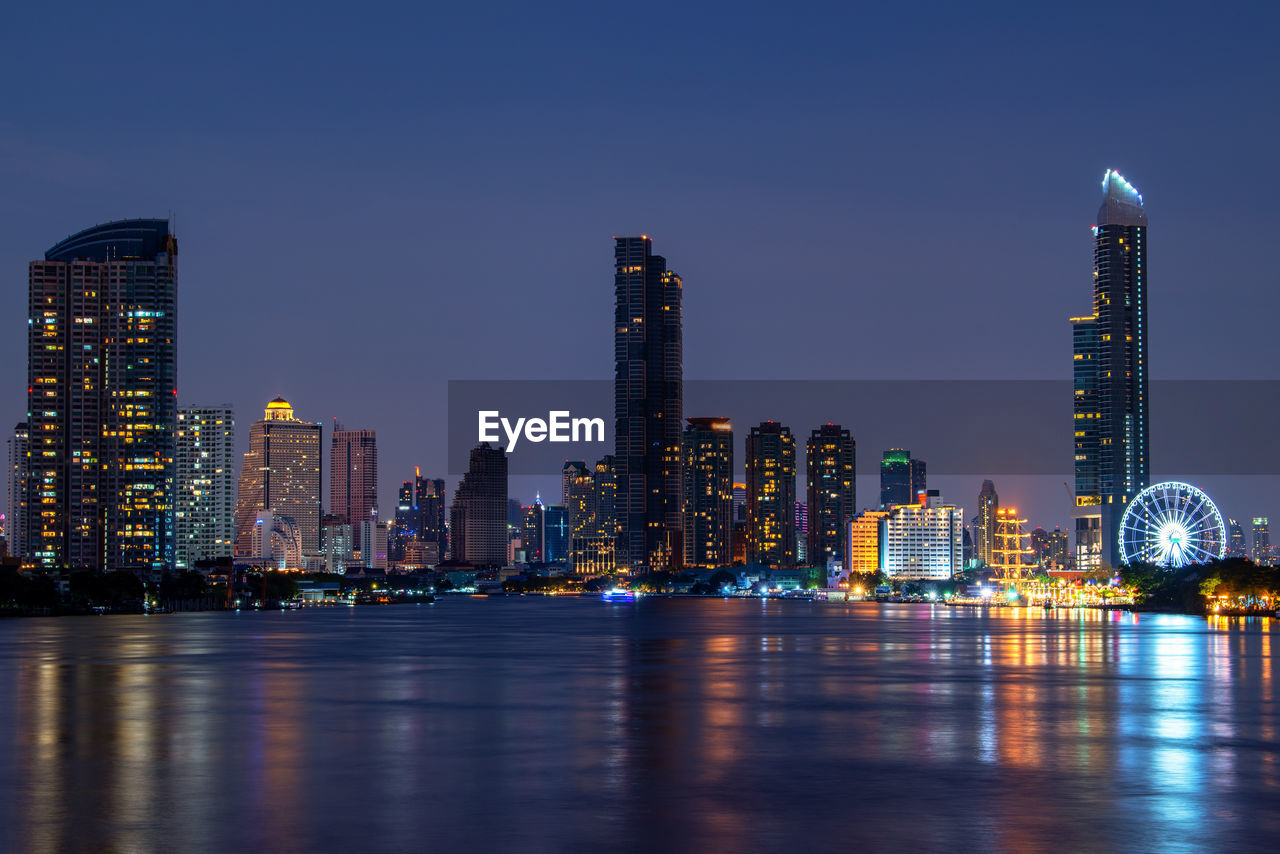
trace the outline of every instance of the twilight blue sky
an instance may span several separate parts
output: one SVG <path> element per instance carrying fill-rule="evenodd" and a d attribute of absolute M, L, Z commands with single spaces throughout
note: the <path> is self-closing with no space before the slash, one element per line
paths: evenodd
<path fill-rule="evenodd" d="M 612 376 L 612 234 L 647 232 L 685 281 L 685 375 L 690 378 L 1066 378 L 1070 364 L 1069 316 L 1090 311 L 1090 230 L 1104 170 L 1114 165 L 1143 190 L 1150 216 L 1151 375 L 1155 378 L 1277 378 L 1275 237 L 1280 176 L 1276 7 L 1265 4 L 905 4 L 648 4 L 21 4 L 5 10 L 0 28 L 0 269 L 7 271 L 0 346 L 0 413 L 17 422 L 25 411 L 26 264 L 67 234 L 106 219 L 174 214 L 180 243 L 180 401 L 234 404 L 243 435 L 270 396 L 285 394 L 302 417 L 379 430 L 385 507 L 414 463 L 431 473 L 444 468 L 445 381 L 451 378 L 596 378 Z M 1221 488 L 1224 513 L 1276 512 L 1274 478 L 1247 478 Z M 1068 521 L 1058 480 L 1020 496 L 1036 524 Z M 943 486 L 970 507 L 978 481 Z M 1154 460 L 1154 475 L 1176 473 L 1176 461 Z M 513 495 L 528 500 L 533 485 L 513 483 Z"/>

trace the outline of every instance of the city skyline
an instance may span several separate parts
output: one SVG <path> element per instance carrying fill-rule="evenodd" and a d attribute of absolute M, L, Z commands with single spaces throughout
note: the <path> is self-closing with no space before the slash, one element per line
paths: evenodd
<path fill-rule="evenodd" d="M 1068 317 L 1087 311 L 1091 219 L 1102 173 L 1113 167 L 1142 187 L 1159 220 L 1152 249 L 1159 290 L 1150 295 L 1152 378 L 1271 377 L 1275 363 L 1266 244 L 1277 217 L 1268 201 L 1280 172 L 1267 147 L 1279 119 L 1254 107 L 1269 78 L 1258 69 L 1275 12 L 1261 9 L 1215 25 L 1186 10 L 1165 10 L 1155 24 L 1137 9 L 1107 9 L 1109 27 L 1154 36 L 1129 45 L 1127 59 L 1144 72 L 1140 122 L 1125 99 L 1097 100 L 1090 85 L 1116 49 L 1091 16 L 1028 8 L 1013 16 L 984 9 L 934 9 L 936 28 L 923 29 L 885 10 L 839 10 L 795 22 L 795 38 L 771 39 L 777 21 L 757 9 L 734 16 L 735 38 L 721 39 L 723 22 L 708 10 L 660 10 L 634 28 L 609 8 L 582 22 L 562 12 L 515 13 L 539 39 L 491 42 L 489 20 L 475 10 L 395 11 L 403 26 L 356 67 L 340 73 L 306 46 L 321 41 L 267 38 L 293 29 L 280 10 L 265 10 L 251 34 L 221 11 L 174 10 L 135 23 L 157 52 L 120 57 L 91 34 L 112 27 L 106 10 L 82 10 L 84 26 L 67 30 L 34 7 L 13 14 L 0 64 L 18 81 L 34 66 L 48 71 L 14 90 L 11 105 L 27 119 L 0 129 L 9 195 L 25 202 L 1 212 L 0 267 L 13 274 L 57 240 L 97 221 L 172 214 L 184 248 L 179 404 L 231 403 L 244 425 L 275 395 L 283 395 L 314 419 L 376 427 L 382 456 L 379 506 L 391 506 L 412 465 L 449 481 L 439 409 L 448 377 L 609 377 L 611 293 L 599 277 L 610 234 L 650 234 L 685 279 L 685 378 L 1067 377 Z M 63 110 L 62 88 L 117 62 L 123 73 L 150 79 L 155 62 L 171 69 L 153 83 L 167 111 L 127 117 L 103 102 Z M 1280 514 L 1272 478 L 1205 487 L 1235 518 Z M 15 424 L 25 409 L 21 326 L 0 337 L 0 401 Z M 613 123 L 613 91 L 626 91 L 687 133 L 671 135 L 657 119 L 628 137 L 589 133 Z M 1035 521 L 1068 525 L 1059 477 L 1017 496 L 1010 481 L 997 484 Z M 319 372 L 310 347 L 276 348 L 282 334 L 315 341 L 355 341 L 361 341 Z M 321 9 L 308 18 L 311 37 L 344 40 L 367 25 Z M 422 29 L 453 34 L 430 53 L 412 45 L 407 34 Z M 529 143 L 516 146 L 501 130 L 512 115 L 531 121 Z M 25 293 L 16 285 L 0 293 L 5 317 L 25 315 Z M 427 346 L 464 370 L 422 370 L 420 355 Z M 481 299 L 504 308 L 485 316 L 481 336 L 467 321 Z M 910 330 L 885 322 L 907 301 L 918 312 Z M 526 502 L 551 482 L 513 480 L 513 492 Z M 979 483 L 941 483 L 943 494 L 967 501 Z M 639 36 L 662 32 L 672 55 L 655 56 Z M 624 38 L 604 52 L 587 33 L 622 30 Z M 1181 475 L 1175 461 L 1152 459 L 1153 475 Z M 785 358 L 748 343 L 775 334 Z M 751 44 L 769 44 L 751 63 L 738 61 Z M 944 80 L 928 70 L 926 57 L 950 69 Z M 863 33 L 853 51 L 837 32 Z M 376 375 L 398 393 L 379 394 Z M 974 50 L 991 60 L 962 62 Z"/>

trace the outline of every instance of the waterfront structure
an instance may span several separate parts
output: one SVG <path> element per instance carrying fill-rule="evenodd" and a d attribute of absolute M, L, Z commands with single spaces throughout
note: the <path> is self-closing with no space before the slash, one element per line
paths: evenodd
<path fill-rule="evenodd" d="M 790 429 L 772 420 L 751 428 L 746 440 L 746 471 L 748 520 L 747 561 L 774 567 L 790 567 L 796 564 L 796 532 L 795 495 L 796 481 L 795 444 Z"/>
<path fill-rule="evenodd" d="M 845 554 L 845 539 L 848 524 L 856 512 L 856 444 L 850 431 L 837 424 L 828 423 L 812 431 L 806 443 L 807 497 L 808 522 L 807 531 L 807 561 L 814 566 L 826 566 L 831 561 L 843 561 Z"/>
<path fill-rule="evenodd" d="M 505 453 L 499 448 L 490 447 L 488 443 L 483 443 L 470 451 L 469 468 L 456 490 L 450 516 L 451 551 L 454 560 L 485 566 L 501 566 L 506 562 L 508 538 L 507 534 L 508 464 Z"/>
<path fill-rule="evenodd" d="M 234 475 L 235 433 L 234 413 L 229 405 L 217 407 L 183 407 L 178 411 L 175 450 L 177 479 L 175 525 L 176 542 L 175 553 L 176 569 L 182 571 L 196 568 L 196 562 L 232 556 L 235 533 Z"/>
<path fill-rule="evenodd" d="M 998 495 L 991 480 L 984 480 L 978 495 L 978 510 L 974 522 L 973 540 L 977 559 L 984 565 L 992 565 L 999 501 Z"/>
<path fill-rule="evenodd" d="M 1120 564 L 1119 519 L 1132 499 L 1149 484 L 1148 421 L 1147 218 L 1141 193 L 1118 173 L 1109 169 L 1103 179 L 1103 199 L 1094 228 L 1093 311 L 1089 316 L 1072 318 L 1073 340 L 1076 566 L 1084 571 Z"/>
<path fill-rule="evenodd" d="M 733 459 L 733 434 L 730 420 L 722 417 L 689 418 L 682 439 L 684 494 L 684 565 L 692 567 L 715 567 L 729 565 L 732 561 Z"/>
<path fill-rule="evenodd" d="M 26 507 L 30 508 L 22 557 L 38 569 L 165 570 L 174 567 L 174 497 L 175 482 L 177 242 L 165 219 L 131 219 L 99 225 L 66 238 L 29 265 L 28 342 L 28 414 L 30 453 L 28 458 Z"/>
<path fill-rule="evenodd" d="M 578 575 L 593 576 L 614 573 L 617 569 L 617 541 L 619 525 L 615 512 L 616 487 L 614 459 L 610 454 L 597 461 L 591 472 L 590 514 L 585 518 L 573 518 L 573 508 L 569 508 L 570 514 L 569 555 L 568 559 L 573 572 Z M 571 492 L 576 494 L 576 487 L 571 487 Z"/>
<path fill-rule="evenodd" d="M 943 580 L 951 578 L 963 568 L 963 545 L 962 538 L 963 518 L 961 509 L 942 500 L 937 491 L 927 491 L 923 500 L 917 504 L 896 505 L 880 520 L 879 543 L 881 568 L 891 578 L 907 580 Z"/>
<path fill-rule="evenodd" d="M 362 530 L 360 540 L 362 544 L 360 561 L 365 569 L 386 571 L 388 564 L 388 549 L 389 531 L 387 522 L 378 520 L 375 509 L 361 521 L 360 526 Z"/>
<path fill-rule="evenodd" d="M 8 496 L 9 500 L 6 532 L 9 554 L 21 558 L 26 554 L 28 515 L 28 468 L 29 426 L 27 422 L 21 422 L 15 425 L 12 435 L 7 439 L 9 484 Z"/>
<path fill-rule="evenodd" d="M 1252 532 L 1253 544 L 1251 558 L 1256 565 L 1264 566 L 1273 564 L 1271 548 L 1269 541 L 1269 517 L 1254 517 L 1252 521 Z"/>
<path fill-rule="evenodd" d="M 324 514 L 322 521 L 321 553 L 325 572 L 333 574 L 343 574 L 348 566 L 355 566 L 352 530 L 346 518 L 337 514 Z"/>
<path fill-rule="evenodd" d="M 996 510 L 991 566 L 995 574 L 995 581 L 1005 590 L 1016 589 L 1026 580 L 1033 551 L 1030 542 L 1030 535 L 1023 529 L 1028 520 L 1019 518 L 1016 507 L 1003 507 Z"/>
<path fill-rule="evenodd" d="M 375 430 L 347 430 L 335 421 L 331 438 L 329 493 L 329 512 L 345 517 L 351 525 L 355 536 L 354 549 L 363 555 L 363 540 L 364 522 L 377 511 L 378 457 Z"/>
<path fill-rule="evenodd" d="M 302 552 L 307 556 L 319 554 L 321 506 L 322 427 L 319 423 L 302 421 L 294 417 L 293 407 L 283 397 L 277 397 L 267 404 L 263 419 L 252 424 L 249 433 L 249 450 L 244 456 L 241 467 L 236 505 L 236 557 L 253 556 L 251 543 L 259 512 L 266 511 L 287 519 L 296 527 Z"/>
<path fill-rule="evenodd" d="M 895 506 L 918 503 L 920 495 L 927 490 L 926 466 L 923 460 L 912 458 L 910 451 L 903 449 L 890 449 L 885 451 L 882 458 L 880 474 L 881 485 L 880 500 L 880 509 L 888 510 Z"/>
<path fill-rule="evenodd" d="M 680 441 L 683 401 L 681 296 L 682 280 L 667 267 L 665 258 L 652 254 L 652 240 L 643 236 L 615 238 L 615 417 L 617 512 L 620 525 L 618 564 L 626 568 L 664 569 L 680 562 L 683 555 L 681 521 L 683 483 L 680 470 Z"/>
<path fill-rule="evenodd" d="M 1224 556 L 1226 545 L 1225 523 L 1213 501 L 1203 492 L 1190 484 L 1170 481 L 1151 485 L 1140 491 L 1126 507 L 1120 521 L 1118 548 L 1122 564 L 1146 563 L 1166 567 L 1178 567 L 1220 559 Z"/>
<path fill-rule="evenodd" d="M 849 522 L 847 535 L 848 555 L 845 566 L 849 573 L 868 574 L 875 573 L 881 569 L 880 533 L 881 521 L 889 515 L 889 511 L 866 510 Z"/>

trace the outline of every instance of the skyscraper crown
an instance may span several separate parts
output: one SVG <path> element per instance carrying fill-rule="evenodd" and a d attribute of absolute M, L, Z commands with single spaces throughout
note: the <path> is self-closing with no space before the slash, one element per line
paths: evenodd
<path fill-rule="evenodd" d="M 1104 198 L 1098 214 L 1097 225 L 1147 226 L 1147 220 L 1141 192 L 1114 169 L 1109 169 L 1104 176 L 1102 184 Z"/>

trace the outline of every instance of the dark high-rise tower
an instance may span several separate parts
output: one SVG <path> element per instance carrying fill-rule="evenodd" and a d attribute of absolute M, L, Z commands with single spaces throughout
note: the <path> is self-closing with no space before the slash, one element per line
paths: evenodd
<path fill-rule="evenodd" d="M 647 236 L 615 238 L 615 417 L 617 508 L 620 529 L 618 567 L 655 569 L 679 563 L 682 557 L 681 518 L 681 475 L 682 363 L 681 278 L 667 268 L 665 258 L 652 254 L 652 242 Z"/>
<path fill-rule="evenodd" d="M 28 412 L 30 439 L 26 557 L 43 569 L 170 569 L 174 564 L 177 242 L 164 219 L 133 219 L 101 224 L 65 239 L 29 265 Z"/>
<path fill-rule="evenodd" d="M 771 420 L 752 428 L 746 439 L 747 518 L 747 560 L 773 566 L 793 566 L 796 561 L 795 443 L 789 428 Z"/>
<path fill-rule="evenodd" d="M 978 511 L 975 517 L 973 534 L 975 557 L 985 565 L 994 565 L 994 551 L 997 545 L 995 537 L 996 533 L 997 512 L 999 507 L 999 499 L 992 480 L 984 480 L 978 495 Z"/>
<path fill-rule="evenodd" d="M 912 458 L 909 450 L 899 449 L 889 449 L 884 452 L 880 472 L 881 486 L 880 503 L 881 509 L 888 510 L 895 506 L 918 503 L 920 495 L 927 491 L 926 465 L 924 461 Z"/>
<path fill-rule="evenodd" d="M 689 566 L 708 567 L 725 566 L 732 563 L 733 460 L 733 434 L 730 420 L 725 417 L 690 418 L 683 434 L 684 520 L 684 565 Z"/>
<path fill-rule="evenodd" d="M 471 450 L 469 469 L 458 486 L 451 511 L 450 532 L 453 559 L 480 565 L 501 566 L 506 563 L 508 539 L 507 533 L 508 463 L 505 453 L 484 443 Z"/>
<path fill-rule="evenodd" d="M 1149 485 L 1147 333 L 1147 219 L 1141 194 L 1117 172 L 1108 169 L 1103 181 L 1104 196 L 1094 229 L 1094 311 L 1090 317 L 1073 318 L 1074 408 L 1074 436 L 1076 471 L 1077 568 L 1085 570 L 1119 562 L 1118 525 L 1124 509 L 1137 492 Z"/>
<path fill-rule="evenodd" d="M 855 515 L 855 442 L 849 430 L 835 424 L 828 423 L 812 431 L 806 445 L 807 463 L 807 507 L 808 511 L 807 562 L 814 566 L 825 566 L 830 559 L 843 560 L 845 555 L 844 545 L 848 523 Z"/>

